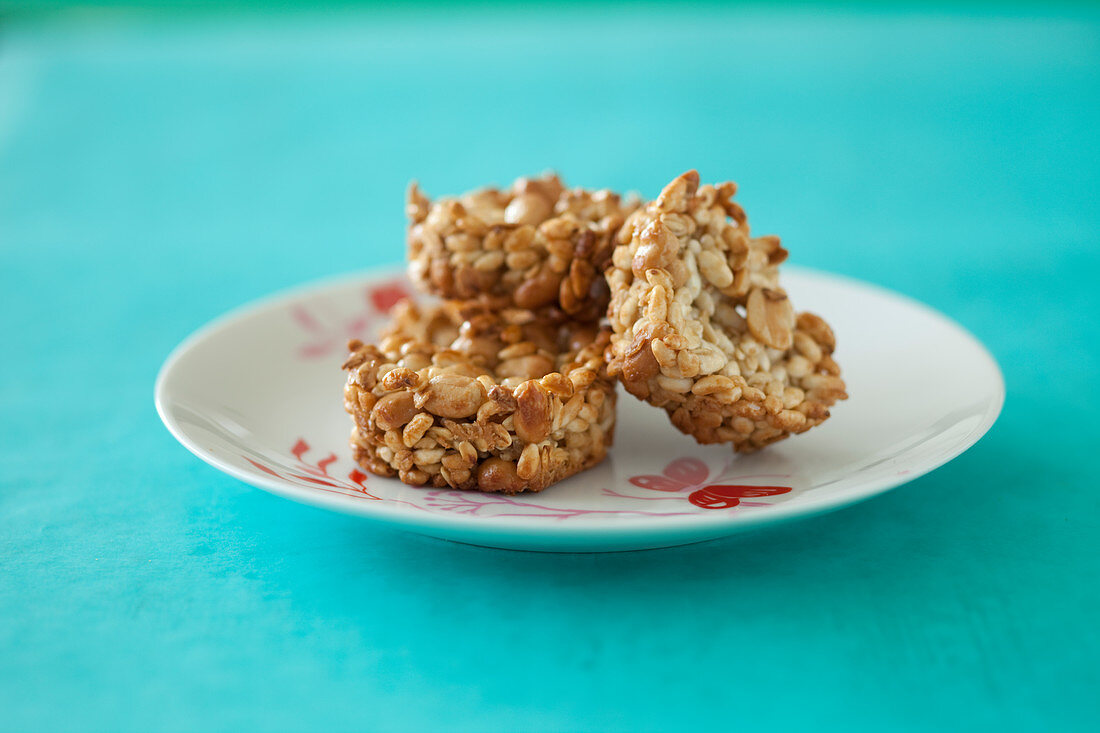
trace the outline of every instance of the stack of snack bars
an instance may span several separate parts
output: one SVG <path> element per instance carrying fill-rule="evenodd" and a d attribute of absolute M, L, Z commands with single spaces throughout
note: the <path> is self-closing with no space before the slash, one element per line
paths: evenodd
<path fill-rule="evenodd" d="M 691 170 L 672 181 L 654 202 L 643 205 L 606 190 L 567 189 L 556 176 L 517 180 L 509 189 L 483 189 L 455 198 L 427 199 L 414 184 L 407 197 L 409 277 L 422 289 L 443 299 L 434 305 L 398 304 L 393 321 L 376 344 L 349 343 L 345 405 L 355 422 L 351 441 L 356 460 L 367 470 L 412 484 L 510 493 L 537 491 L 602 461 L 614 437 L 617 380 L 632 395 L 666 411 L 674 426 L 703 443 L 729 442 L 738 451 L 754 450 L 824 422 L 833 403 L 848 396 L 832 353 L 836 342 L 829 326 L 819 316 L 796 312 L 779 282 L 779 265 L 788 255 L 775 236 L 752 238 L 732 183 L 700 186 L 698 174 Z"/>

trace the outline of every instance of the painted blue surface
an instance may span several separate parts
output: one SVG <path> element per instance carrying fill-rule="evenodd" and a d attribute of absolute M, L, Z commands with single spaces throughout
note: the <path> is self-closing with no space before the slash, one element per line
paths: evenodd
<path fill-rule="evenodd" d="M 884 729 L 1091 730 L 1098 724 L 1098 483 L 1090 460 L 1096 441 L 1100 251 L 1100 22 L 1095 15 L 870 14 L 737 12 L 708 8 L 692 11 L 432 11 L 270 17 L 79 15 L 59 23 L 8 23 L 0 39 L 0 478 L 0 730 L 689 730 Z M 289 503 L 220 475 L 175 444 L 154 415 L 151 384 L 164 355 L 187 333 L 229 308 L 289 284 L 402 258 L 402 189 L 414 175 L 430 193 L 452 192 L 553 166 L 577 184 L 657 191 L 665 180 L 692 166 L 707 179 L 736 178 L 756 230 L 780 232 L 798 263 L 865 278 L 911 295 L 959 319 L 994 351 L 1010 391 L 1001 421 L 973 451 L 906 488 L 834 515 L 707 545 L 604 556 L 528 555 L 441 543 Z M 951 363 L 931 353 L 928 366 L 950 376 Z"/>

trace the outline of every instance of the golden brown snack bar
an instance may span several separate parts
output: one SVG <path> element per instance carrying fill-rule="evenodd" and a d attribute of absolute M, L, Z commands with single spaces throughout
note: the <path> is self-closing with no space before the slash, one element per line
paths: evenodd
<path fill-rule="evenodd" d="M 602 274 L 608 263 L 614 234 L 637 203 L 625 203 L 612 191 L 567 190 L 555 174 L 536 178 L 520 178 L 508 189 L 485 188 L 457 197 L 445 197 L 432 202 L 413 184 L 409 187 L 407 207 L 409 226 L 407 236 L 410 278 L 424 291 L 449 299 L 507 298 L 519 308 L 536 309 L 554 306 L 576 320 L 597 320 L 605 314 L 608 297 L 607 284 Z"/>
<path fill-rule="evenodd" d="M 407 301 L 397 307 L 395 321 L 375 346 L 350 341 L 344 404 L 354 421 L 352 444 L 356 460 L 366 469 L 381 476 L 397 476 L 408 484 L 509 493 L 537 491 L 602 461 L 613 438 L 616 393 L 602 357 L 610 335 L 592 324 L 579 324 L 554 311 L 535 312 L 484 303 L 449 302 L 422 308 Z"/>
<path fill-rule="evenodd" d="M 743 209 L 730 199 L 737 189 L 733 183 L 700 186 L 698 174 L 691 170 L 670 182 L 655 201 L 630 215 L 619 233 L 607 276 L 611 291 L 609 318 L 613 332 L 608 353 L 609 370 L 634 396 L 665 409 L 676 427 L 702 443 L 730 442 L 737 451 L 751 451 L 819 424 L 829 417 L 829 406 L 847 397 L 838 366 L 831 356 L 836 343 L 831 329 L 820 317 L 807 313 L 798 315 L 779 282 L 779 265 L 788 255 L 775 236 L 751 238 Z"/>

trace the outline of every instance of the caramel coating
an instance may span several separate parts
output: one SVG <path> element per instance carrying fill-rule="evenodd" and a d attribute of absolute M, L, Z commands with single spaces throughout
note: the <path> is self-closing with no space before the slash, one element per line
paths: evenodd
<path fill-rule="evenodd" d="M 555 311 L 535 311 L 476 303 L 449 302 L 422 309 L 407 301 L 395 308 L 395 321 L 375 345 L 350 342 L 344 405 L 355 421 L 351 441 L 356 460 L 369 471 L 413 484 L 504 492 L 537 491 L 602 461 L 613 438 L 616 393 L 603 359 L 610 333 L 591 324 L 574 322 Z"/>
<path fill-rule="evenodd" d="M 691 170 L 670 182 L 655 201 L 631 214 L 619 232 L 607 277 L 612 295 L 608 312 L 613 333 L 607 355 L 610 375 L 617 377 L 631 394 L 667 411 L 674 426 L 703 443 L 730 442 L 737 451 L 751 451 L 818 425 L 829 417 L 829 407 L 848 396 L 833 354 L 836 339 L 824 320 L 808 312 L 798 315 L 779 281 L 779 265 L 788 256 L 776 236 L 751 238 L 745 211 L 732 200 L 735 184 L 700 185 L 698 173 Z"/>
<path fill-rule="evenodd" d="M 624 202 L 612 191 L 567 190 L 556 174 L 535 178 L 520 178 L 508 189 L 485 188 L 455 198 L 447 197 L 431 202 L 413 182 L 408 191 L 407 210 L 410 224 L 407 235 L 410 277 L 422 290 L 450 299 L 504 298 L 514 306 L 527 309 L 555 307 L 577 321 L 596 321 L 605 315 L 609 294 L 602 273 L 609 261 L 614 235 L 637 202 Z"/>

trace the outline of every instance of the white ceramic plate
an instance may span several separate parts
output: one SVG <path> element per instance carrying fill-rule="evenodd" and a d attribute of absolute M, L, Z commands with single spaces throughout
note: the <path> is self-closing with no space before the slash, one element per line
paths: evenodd
<path fill-rule="evenodd" d="M 873 496 L 933 470 L 969 448 L 993 425 L 1004 401 L 1004 384 L 998 366 L 983 346 L 957 324 L 918 302 L 870 285 L 832 275 L 791 268 L 784 271 L 785 284 L 798 308 L 821 313 L 839 336 L 837 354 L 851 398 L 833 407 L 833 417 L 821 426 L 748 456 L 736 456 L 724 446 L 701 446 L 674 429 L 663 413 L 621 392 L 616 444 L 601 465 L 539 493 L 516 497 L 406 486 L 395 479 L 366 475 L 352 462 L 348 445 L 350 421 L 342 406 L 344 343 L 351 337 L 370 338 L 395 300 L 412 292 L 398 269 L 318 284 L 275 296 L 222 317 L 188 338 L 169 356 L 156 381 L 156 405 L 167 428 L 196 456 L 238 479 L 290 499 L 372 519 L 431 536 L 486 546 L 544 551 L 607 551 L 663 547 L 707 540 L 777 522 L 826 512 Z"/>

